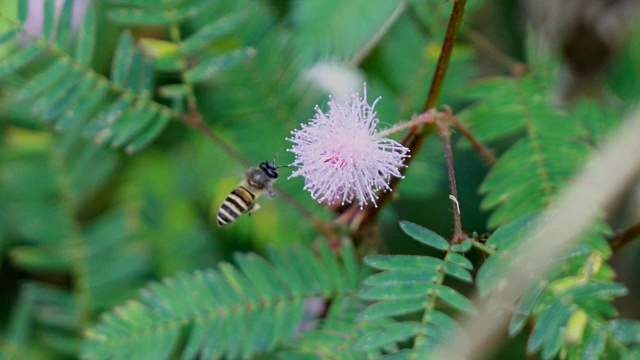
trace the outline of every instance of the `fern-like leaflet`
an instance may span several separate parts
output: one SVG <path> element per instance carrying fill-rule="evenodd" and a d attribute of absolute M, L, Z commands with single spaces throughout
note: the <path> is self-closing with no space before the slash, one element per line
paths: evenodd
<path fill-rule="evenodd" d="M 629 341 L 630 335 L 640 327 L 640 323 L 632 321 L 622 322 L 620 334 L 610 331 L 621 320 L 607 320 L 617 313 L 611 302 L 613 298 L 626 295 L 627 291 L 623 285 L 613 282 L 613 271 L 603 261 L 612 254 L 603 236 L 611 231 L 606 226 L 600 223 L 583 235 L 578 243 L 564 253 L 549 260 L 558 265 L 535 286 L 527 291 L 519 300 L 509 326 L 509 335 L 514 336 L 523 329 L 530 317 L 535 318 L 535 324 L 529 338 L 527 351 L 533 353 L 540 351 L 543 359 L 553 359 L 560 351 L 572 358 L 585 358 L 592 359 L 601 358 L 606 352 L 609 356 L 622 357 L 630 351 L 625 344 L 636 345 L 640 344 L 640 336 L 635 341 Z M 520 257 L 525 257 L 527 253 L 517 254 L 512 251 L 521 242 L 526 239 L 537 216 L 535 214 L 520 218 L 501 227 L 489 238 L 487 245 L 496 248 L 497 252 L 486 261 L 480 269 L 477 276 L 477 284 L 481 295 L 497 289 L 501 278 L 507 270 L 517 265 Z"/>
<path fill-rule="evenodd" d="M 172 119 L 179 119 L 181 107 L 175 106 L 171 108 L 154 100 L 154 67 L 162 63 L 162 59 L 153 59 L 135 44 L 135 39 L 129 31 L 123 31 L 116 48 L 109 78 L 100 75 L 91 68 L 96 38 L 96 19 L 94 7 L 89 5 L 74 38 L 70 17 L 75 0 L 65 0 L 60 16 L 56 17 L 55 8 L 47 1 L 44 7 L 43 33 L 35 35 L 23 28 L 29 12 L 29 2 L 20 2 L 18 24 L 6 18 L 1 19 L 11 25 L 0 36 L 0 42 L 15 50 L 0 62 L 0 76 L 20 78 L 19 82 L 27 82 L 10 100 L 31 108 L 34 115 L 45 121 L 55 123 L 56 129 L 63 131 L 78 124 L 83 126 L 83 135 L 93 137 L 97 143 L 108 144 L 115 148 L 125 146 L 128 153 L 134 153 L 145 147 L 158 137 Z M 233 49 L 223 54 L 214 54 L 206 50 L 211 42 L 229 33 L 242 20 L 237 17 L 209 23 L 182 44 L 174 44 L 180 55 L 178 59 L 185 81 L 194 82 L 204 81 L 251 55 L 251 48 Z M 203 1 L 186 1 L 178 11 L 158 11 L 156 2 L 141 1 L 132 3 L 140 8 L 133 9 L 127 8 L 113 10 L 111 16 L 115 21 L 145 25 L 170 23 L 177 24 L 196 15 L 199 8 L 208 5 Z"/>
<path fill-rule="evenodd" d="M 66 0 L 63 5 L 64 11 L 56 23 L 54 9 L 45 5 L 44 33 L 37 35 L 31 34 L 21 27 L 26 20 L 29 2 L 21 2 L 19 13 L 20 23 L 11 23 L 10 29 L 0 36 L 18 50 L 4 59 L 0 65 L 0 73 L 26 77 L 27 84 L 16 93 L 12 100 L 30 107 L 35 115 L 45 121 L 55 122 L 57 129 L 64 130 L 82 123 L 84 136 L 94 136 L 99 143 L 109 143 L 114 147 L 127 145 L 127 152 L 134 152 L 148 145 L 164 128 L 172 117 L 170 110 L 164 106 L 151 100 L 153 65 L 134 45 L 130 33 L 124 32 L 117 47 L 110 80 L 96 73 L 91 67 L 95 46 L 96 21 L 93 6 L 89 5 L 73 42 L 71 22 L 64 18 L 70 15 L 74 0 Z"/>
<path fill-rule="evenodd" d="M 515 136 L 519 138 L 499 159 L 480 187 L 480 191 L 486 194 L 481 205 L 486 209 L 494 209 L 489 220 L 489 227 L 495 227 L 525 215 L 545 208 L 552 200 L 565 181 L 578 170 L 590 152 L 590 148 L 584 140 L 587 134 L 586 129 L 581 122 L 575 121 L 550 103 L 549 92 L 545 89 L 546 78 L 538 73 L 530 73 L 516 79 L 497 78 L 476 84 L 469 92 L 469 96 L 477 96 L 483 100 L 468 108 L 461 116 L 468 123 L 470 128 L 481 142 L 494 142 Z"/>
<path fill-rule="evenodd" d="M 466 282 L 472 282 L 470 271 L 473 267 L 470 261 L 462 254 L 470 249 L 470 241 L 467 240 L 461 244 L 451 246 L 448 241 L 431 231 L 413 223 L 401 222 L 402 230 L 416 240 L 437 250 L 447 252 L 443 259 L 426 256 L 398 255 L 377 255 L 365 257 L 365 263 L 372 267 L 383 271 L 371 276 L 364 281 L 365 288 L 358 293 L 360 298 L 376 302 L 360 313 L 359 320 L 388 319 L 389 325 L 380 329 L 366 333 L 359 340 L 356 346 L 362 350 L 382 348 L 395 352 L 397 343 L 412 339 L 414 344 L 411 349 L 400 350 L 403 354 L 421 358 L 430 354 L 457 326 L 456 322 L 445 312 L 438 309 L 437 305 L 444 304 L 458 311 L 471 314 L 476 312 L 474 305 L 464 296 L 444 283 L 446 277 L 451 277 Z M 418 313 L 419 320 L 393 321 L 394 317 Z"/>
<path fill-rule="evenodd" d="M 149 272 L 150 257 L 138 251 L 145 246 L 138 235 L 137 212 L 132 208 L 118 206 L 103 214 L 90 220 L 79 218 L 87 205 L 110 178 L 118 164 L 113 154 L 81 138 L 75 133 L 81 130 L 72 128 L 48 142 L 44 141 L 50 135 L 40 133 L 36 135 L 45 145 L 35 149 L 6 144 L 0 160 L 4 169 L 0 189 L 3 199 L 3 220 L 11 224 L 5 230 L 10 241 L 6 246 L 11 265 L 38 278 L 46 275 L 48 282 L 57 279 L 72 279 L 70 286 L 56 283 L 57 287 L 33 281 L 21 288 L 21 295 L 27 305 L 17 305 L 11 326 L 7 330 L 7 346 L 17 353 L 26 352 L 34 333 L 43 339 L 42 345 L 58 353 L 77 354 L 82 329 L 95 314 L 117 304 L 139 287 Z M 35 183 L 34 179 L 45 179 Z"/>
<path fill-rule="evenodd" d="M 273 352 L 275 347 L 294 336 L 303 314 L 305 299 L 321 297 L 337 299 L 354 296 L 363 271 L 357 263 L 352 247 L 346 244 L 340 248 L 342 255 L 340 262 L 327 245 L 323 243 L 319 248 L 320 256 L 316 257 L 309 249 L 299 246 L 288 250 L 270 251 L 270 263 L 255 254 L 236 255 L 237 268 L 225 262 L 216 268 L 188 274 L 183 273 L 167 279 L 162 283 L 153 283 L 143 290 L 141 301 L 132 301 L 104 315 L 96 327 L 88 331 L 83 353 L 86 358 L 165 358 L 172 354 L 184 330 L 189 330 L 186 344 L 179 351 L 185 360 L 199 356 L 203 358 L 246 358 L 258 353 Z"/>

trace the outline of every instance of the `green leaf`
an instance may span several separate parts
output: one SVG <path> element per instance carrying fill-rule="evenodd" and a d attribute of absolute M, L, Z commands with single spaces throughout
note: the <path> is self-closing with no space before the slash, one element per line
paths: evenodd
<path fill-rule="evenodd" d="M 466 239 L 461 243 L 452 245 L 451 247 L 451 251 L 458 253 L 465 253 L 467 252 L 471 249 L 472 245 L 472 241 L 470 239 Z"/>
<path fill-rule="evenodd" d="M 413 282 L 409 283 L 402 283 L 390 285 L 373 287 L 373 288 L 364 289 L 358 292 L 358 296 L 363 299 L 372 300 L 399 299 L 421 297 L 425 297 L 437 289 L 433 283 L 429 282 Z"/>
<path fill-rule="evenodd" d="M 0 33 L 0 45 L 4 44 L 6 42 L 13 40 L 20 32 L 20 28 L 18 27 L 11 27 L 6 31 L 2 33 Z"/>
<path fill-rule="evenodd" d="M 529 233 L 537 217 L 534 213 L 520 218 L 502 226 L 494 232 L 487 242 L 487 245 L 497 247 L 499 252 L 489 258 L 478 271 L 476 278 L 477 285 L 481 296 L 485 296 L 495 287 L 514 260 L 511 258 L 509 250 L 515 247 L 524 240 Z"/>
<path fill-rule="evenodd" d="M 473 303 L 455 290 L 449 287 L 445 286 L 439 286 L 436 290 L 438 297 L 451 306 L 460 311 L 473 315 L 477 313 L 477 311 Z"/>
<path fill-rule="evenodd" d="M 414 269 L 419 269 L 436 268 L 440 266 L 444 266 L 444 261 L 440 259 L 431 257 L 407 255 L 371 255 L 364 258 L 364 260 L 367 265 L 380 270 L 391 270 Z"/>
<path fill-rule="evenodd" d="M 338 291 L 345 291 L 350 285 L 340 275 L 340 267 L 327 242 L 321 242 L 319 246 L 320 255 L 323 263 L 326 264 L 327 275 L 331 280 L 332 284 L 332 288 Z"/>
<path fill-rule="evenodd" d="M 438 250 L 445 251 L 449 249 L 449 245 L 448 241 L 432 231 L 421 226 L 410 222 L 405 221 L 401 221 L 400 226 L 405 233 L 413 238 L 418 241 L 424 244 L 434 248 Z"/>
<path fill-rule="evenodd" d="M 118 122 L 113 129 L 114 135 L 111 141 L 112 147 L 119 147 L 127 143 L 141 132 L 141 131 L 152 123 L 158 115 L 158 110 L 152 107 L 142 106 L 134 110 L 127 113 L 131 115 L 131 120 Z"/>
<path fill-rule="evenodd" d="M 602 331 L 594 331 L 589 338 L 586 339 L 585 343 L 584 348 L 581 354 L 580 359 L 588 360 L 595 359 L 600 359 L 606 348 L 607 336 L 606 332 Z"/>
<path fill-rule="evenodd" d="M 255 55 L 255 50 L 252 48 L 240 48 L 222 55 L 217 56 L 213 56 L 205 60 L 185 73 L 185 79 L 186 81 L 195 83 L 209 80 L 217 76 L 231 67 Z"/>
<path fill-rule="evenodd" d="M 57 27 L 56 32 L 56 44 L 61 48 L 65 48 L 69 40 L 71 33 L 71 26 L 74 0 L 64 0 L 59 14 Z"/>
<path fill-rule="evenodd" d="M 470 260 L 469 260 L 465 257 L 464 256 L 454 252 L 449 252 L 445 257 L 445 261 L 459 266 L 468 270 L 473 270 L 473 265 Z"/>
<path fill-rule="evenodd" d="M 19 1 L 17 7 L 17 15 L 18 21 L 22 24 L 26 23 L 27 18 L 29 14 L 29 11 L 30 3 L 28 2 Z"/>
<path fill-rule="evenodd" d="M 42 30 L 42 34 L 49 42 L 53 37 L 55 29 L 56 19 L 55 0 L 44 0 L 43 21 Z"/>
<path fill-rule="evenodd" d="M 40 72 L 14 94 L 14 98 L 18 101 L 23 101 L 26 99 L 34 99 L 43 95 L 55 85 L 60 83 L 72 70 L 72 64 L 67 58 L 61 58 L 52 63 L 46 70 Z"/>
<path fill-rule="evenodd" d="M 234 14 L 218 19 L 214 22 L 208 24 L 199 29 L 196 33 L 191 35 L 180 44 L 180 50 L 182 54 L 188 54 L 200 52 L 207 47 L 213 42 L 230 33 L 236 29 L 244 21 L 246 21 L 246 14 L 242 13 Z"/>
<path fill-rule="evenodd" d="M 464 119 L 476 138 L 483 143 L 503 141 L 507 139 L 517 139 L 498 160 L 485 179 L 480 189 L 486 196 L 482 204 L 485 209 L 497 209 L 490 217 L 489 226 L 494 227 L 507 223 L 521 216 L 544 209 L 549 205 L 565 182 L 573 176 L 580 168 L 590 152 L 588 144 L 584 141 L 586 133 L 581 120 L 570 117 L 567 113 L 556 108 L 550 100 L 552 90 L 548 85 L 553 72 L 541 68 L 536 71 L 517 79 L 501 78 L 483 81 L 470 88 L 466 88 L 464 94 L 481 100 L 471 106 L 460 116 Z"/>
<path fill-rule="evenodd" d="M 166 8 L 160 7 L 157 2 L 153 3 L 135 4 L 142 7 L 139 8 L 121 8 L 109 11 L 109 18 L 115 22 L 127 26 L 140 26 L 163 25 L 170 25 L 174 23 L 178 23 L 199 14 L 211 4 L 206 0 L 194 0 L 186 3 L 180 6 L 175 6 L 171 7 L 168 3 Z"/>
<path fill-rule="evenodd" d="M 368 270 L 363 272 L 359 258 L 356 254 L 356 250 L 352 243 L 346 241 L 341 244 L 342 254 L 341 259 L 347 275 L 348 284 L 350 288 L 357 288 L 360 284 L 363 277 L 369 274 Z"/>
<path fill-rule="evenodd" d="M 364 280 L 364 285 L 371 286 L 380 286 L 416 282 L 436 282 L 441 276 L 441 272 L 436 269 L 430 268 L 423 269 L 394 270 L 378 273 L 370 276 Z"/>
<path fill-rule="evenodd" d="M 32 112 L 44 118 L 44 115 L 52 110 L 53 106 L 58 103 L 69 97 L 69 95 L 74 90 L 81 79 L 82 74 L 72 70 L 66 77 L 62 84 L 49 91 L 47 95 L 40 98 L 32 107 Z"/>
<path fill-rule="evenodd" d="M 95 46 L 96 28 L 96 18 L 95 9 L 92 2 L 87 5 L 82 23 L 76 36 L 77 36 L 76 46 L 74 55 L 78 62 L 84 66 L 90 66 L 92 61 Z"/>
<path fill-rule="evenodd" d="M 125 87 L 127 86 L 131 65 L 134 57 L 135 49 L 133 41 L 133 37 L 130 31 L 124 31 L 118 41 L 114 56 L 114 60 L 112 63 L 111 77 L 115 84 Z"/>
<path fill-rule="evenodd" d="M 636 320 L 629 320 L 621 319 L 619 320 L 613 320 L 609 321 L 606 325 L 608 332 L 618 341 L 626 345 L 640 345 L 640 323 Z"/>
<path fill-rule="evenodd" d="M 415 334 L 420 328 L 422 324 L 415 322 L 400 322 L 391 325 L 382 330 L 367 333 L 367 334 L 359 338 L 354 346 L 356 350 L 361 351 L 383 348 L 394 343 L 406 340 Z"/>
<path fill-rule="evenodd" d="M 362 0 L 343 2 L 335 0 L 330 1 L 308 0 L 295 2 L 291 16 L 291 20 L 294 27 L 294 43 L 298 52 L 305 62 L 312 62 L 322 57 L 329 57 L 341 60 L 351 60 L 358 55 L 358 51 L 363 51 L 387 31 L 400 13 L 404 4 L 398 1 L 385 1 L 372 3 Z"/>
<path fill-rule="evenodd" d="M 427 315 L 426 320 L 430 323 L 435 325 L 443 331 L 443 332 L 450 333 L 460 329 L 460 327 L 456 321 L 448 315 L 440 311 L 432 311 Z"/>
<path fill-rule="evenodd" d="M 142 134 L 137 137 L 131 144 L 126 147 L 126 152 L 131 155 L 141 150 L 150 144 L 164 129 L 168 124 L 171 119 L 171 117 L 169 113 L 163 111 L 157 119 L 149 126 L 144 130 Z"/>
<path fill-rule="evenodd" d="M 618 297 L 625 296 L 628 292 L 627 288 L 622 284 L 606 282 L 601 283 L 593 282 L 589 282 L 568 290 L 565 294 L 577 299 L 597 297 Z"/>
<path fill-rule="evenodd" d="M 68 109 L 57 121 L 56 126 L 56 130 L 64 130 L 78 123 L 83 123 L 87 116 L 89 116 L 107 97 L 109 90 L 108 83 L 98 81 L 92 91 L 86 94 L 80 99 L 78 101 L 72 109 Z"/>
<path fill-rule="evenodd" d="M 446 274 L 456 278 L 462 281 L 469 283 L 473 282 L 473 279 L 469 271 L 458 265 L 450 263 L 446 263 L 444 266 L 445 272 Z"/>
<path fill-rule="evenodd" d="M 304 299 L 326 295 L 334 297 L 345 295 L 322 287 L 327 286 L 327 282 L 318 282 L 300 287 L 292 288 L 290 280 L 294 274 L 290 270 L 292 263 L 296 266 L 307 263 L 315 256 L 311 251 L 302 247 L 292 250 L 272 250 L 273 257 L 280 258 L 270 266 L 255 255 L 237 255 L 236 259 L 241 265 L 240 269 L 224 263 L 220 265 L 220 271 L 212 270 L 190 274 L 181 273 L 166 280 L 162 283 L 150 283 L 142 293 L 142 302 L 130 301 L 125 305 L 105 314 L 101 322 L 88 332 L 82 355 L 87 358 L 101 358 L 107 355 L 118 357 L 125 356 L 163 358 L 171 355 L 185 326 L 193 328 L 186 341 L 185 354 L 190 355 L 199 353 L 207 357 L 217 357 L 225 354 L 229 357 L 250 357 L 257 353 L 273 350 L 275 346 L 292 336 L 301 319 L 304 308 Z M 341 266 L 339 276 L 346 277 L 346 269 Z M 319 259 L 317 267 L 323 269 L 324 265 Z M 282 281 L 268 280 L 282 277 Z M 154 345 L 162 340 L 162 346 Z M 283 262 L 283 255 L 289 260 Z M 356 291 L 352 287 L 349 292 Z"/>
<path fill-rule="evenodd" d="M 386 300 L 373 304 L 368 307 L 358 315 L 358 319 L 362 321 L 368 321 L 381 318 L 403 315 L 413 313 L 423 309 L 427 302 L 427 298 L 414 298 L 410 299 Z"/>
<path fill-rule="evenodd" d="M 0 77 L 4 76 L 17 70 L 25 65 L 31 61 L 35 58 L 41 53 L 43 49 L 40 45 L 36 43 L 22 48 L 13 54 L 1 60 L 0 61 Z"/>
<path fill-rule="evenodd" d="M 565 305 L 562 301 L 556 300 L 545 310 L 537 321 L 529 340 L 527 347 L 527 351 L 530 353 L 537 351 L 544 343 L 550 339 L 553 340 L 555 337 L 560 336 L 560 327 L 564 325 L 572 313 L 572 310 Z"/>
<path fill-rule="evenodd" d="M 509 335 L 514 336 L 522 330 L 535 305 L 542 293 L 545 287 L 545 282 L 539 282 L 534 286 L 525 292 L 518 302 L 515 314 L 511 320 L 509 326 Z"/>
<path fill-rule="evenodd" d="M 32 272 L 61 272 L 70 269 L 73 263 L 73 258 L 68 249 L 52 247 L 24 246 L 12 247 L 9 255 L 13 263 L 23 269 Z"/>
<path fill-rule="evenodd" d="M 80 82 L 73 83 L 64 94 L 64 96 L 57 101 L 51 103 L 41 116 L 44 121 L 49 122 L 62 116 L 67 110 L 81 101 L 82 97 L 86 96 L 89 91 L 97 86 L 97 78 L 84 76 L 80 80 Z"/>
<path fill-rule="evenodd" d="M 100 132 L 105 130 L 110 131 L 110 126 L 113 125 L 134 102 L 134 98 L 128 94 L 124 94 L 124 95 L 104 109 L 97 115 L 94 121 L 86 126 L 83 135 L 100 137 Z"/>

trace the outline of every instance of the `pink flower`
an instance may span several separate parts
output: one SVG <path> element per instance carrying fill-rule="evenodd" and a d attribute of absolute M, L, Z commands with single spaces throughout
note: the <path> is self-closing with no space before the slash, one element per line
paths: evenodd
<path fill-rule="evenodd" d="M 340 200 L 342 204 L 356 200 L 362 208 L 370 202 L 376 205 L 376 191 L 380 190 L 384 191 L 391 190 L 388 184 L 392 177 L 402 177 L 399 168 L 403 167 L 403 161 L 408 155 L 408 149 L 394 140 L 378 137 L 376 127 L 379 121 L 373 109 L 379 98 L 370 106 L 366 101 L 366 87 L 363 99 L 357 94 L 345 98 L 343 102 L 339 102 L 330 97 L 329 110 L 326 114 L 317 106 L 315 117 L 307 124 L 302 124 L 302 128 L 292 132 L 293 137 L 286 139 L 294 144 L 292 148 L 287 150 L 296 154 L 296 159 L 291 165 L 297 168 L 290 177 L 301 176 L 305 178 L 304 189 L 309 191 L 312 197 L 318 201 L 330 204 Z"/>

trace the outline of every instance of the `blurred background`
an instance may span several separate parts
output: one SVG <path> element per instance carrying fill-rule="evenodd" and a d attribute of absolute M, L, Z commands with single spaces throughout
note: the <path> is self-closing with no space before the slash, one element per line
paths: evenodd
<path fill-rule="evenodd" d="M 260 201 L 261 211 L 226 228 L 217 228 L 212 213 L 240 180 L 246 167 L 206 134 L 173 120 L 151 145 L 133 156 L 97 144 L 73 131 L 61 131 L 41 118 L 43 103 L 24 103 L 14 99 L 36 68 L 0 78 L 0 303 L 0 345 L 18 346 L 20 358 L 39 359 L 73 358 L 77 354 L 82 330 L 102 312 L 133 297 L 146 282 L 215 265 L 237 251 L 263 252 L 266 247 L 313 241 L 320 235 L 308 220 L 280 196 Z M 286 139 L 292 130 L 314 115 L 314 105 L 325 106 L 328 97 L 361 90 L 366 81 L 370 101 L 381 95 L 377 112 L 383 128 L 412 117 L 422 109 L 445 32 L 452 3 L 444 0 L 396 1 L 336 1 L 213 1 L 179 27 L 187 35 L 212 18 L 241 11 L 248 20 L 232 34 L 210 45 L 212 54 L 243 45 L 255 49 L 255 56 L 193 87 L 203 119 L 214 132 L 253 165 L 266 160 L 286 164 L 293 160 Z M 469 105 L 465 87 L 478 78 L 519 75 L 529 70 L 532 48 L 556 66 L 544 86 L 557 106 L 568 108 L 588 97 L 619 115 L 636 106 L 640 90 L 640 30 L 637 13 L 639 0 L 505 0 L 493 1 L 469 0 L 467 13 L 447 76 L 440 104 L 451 106 L 456 114 Z M 379 242 L 390 253 L 421 253 L 426 251 L 400 231 L 398 220 L 417 222 L 448 238 L 452 232 L 448 183 L 441 140 L 431 137 L 413 162 L 397 192 L 397 198 L 382 210 L 379 220 Z M 482 160 L 456 133 L 454 154 L 463 227 L 468 234 L 490 232 L 478 189 L 489 169 Z M 93 1 L 97 38 L 92 66 L 97 73 L 108 76 L 125 21 L 111 12 L 120 8 L 117 1 Z M 621 316 L 640 320 L 640 242 L 635 241 L 616 252 L 611 260 L 620 281 L 630 289 L 630 294 L 616 303 Z M 640 190 L 633 186 L 611 211 L 610 223 L 617 232 L 640 221 Z M 288 180 L 289 169 L 281 169 L 280 187 L 300 204 L 326 220 L 333 215 L 309 197 L 300 178 Z M 180 107 L 166 94 L 183 81 L 179 73 L 164 70 L 156 58 L 154 81 L 157 102 Z M 148 39 L 170 40 L 165 26 L 133 26 L 132 37 L 151 58 L 161 50 Z M 36 37 L 43 31 L 46 5 L 62 8 L 62 1 L 30 0 L 25 29 Z M 0 31 L 5 32 L 17 21 L 17 0 L 0 0 Z M 507 343 L 498 358 L 523 358 L 526 333 Z M 90 0 L 75 0 L 71 28 L 79 32 Z M 0 62 L 16 48 L 1 47 Z M 498 154 L 509 142 L 492 146 Z M 33 35 L 20 40 L 29 44 Z"/>

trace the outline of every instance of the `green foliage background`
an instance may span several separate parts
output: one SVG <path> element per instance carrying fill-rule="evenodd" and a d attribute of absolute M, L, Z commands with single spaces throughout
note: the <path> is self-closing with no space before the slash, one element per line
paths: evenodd
<path fill-rule="evenodd" d="M 477 137 L 500 156 L 491 168 L 461 138 L 454 151 L 464 229 L 470 233 L 494 232 L 486 244 L 472 238 L 450 247 L 451 215 L 442 142 L 433 135 L 413 161 L 397 191 L 399 198 L 381 211 L 374 237 L 354 247 L 346 229 L 338 229 L 342 237 L 327 241 L 308 218 L 281 196 L 260 202 L 262 210 L 223 229 L 215 227 L 212 213 L 238 181 L 246 166 L 277 157 L 278 164 L 291 162 L 286 136 L 327 102 L 327 91 L 308 79 L 309 68 L 322 61 L 338 62 L 363 76 L 370 99 L 383 96 L 376 111 L 385 127 L 413 117 L 422 108 L 438 57 L 453 3 L 445 1 L 357 0 L 256 1 L 246 0 L 65 0 L 57 17 L 54 2 L 0 1 L 0 14 L 0 359 L 51 359 L 270 358 L 291 359 L 438 358 L 433 352 L 457 327 L 456 314 L 477 312 L 468 297 L 474 289 L 486 295 L 500 283 L 495 271 L 517 264 L 520 255 L 509 251 L 525 238 L 527 228 L 637 101 L 640 51 L 637 28 L 604 77 L 610 101 L 581 100 L 571 107 L 560 107 L 554 99 L 560 59 L 534 52 L 535 36 L 504 14 L 513 11 L 514 2 L 468 1 L 463 29 L 453 53 L 440 102 L 449 106 Z M 495 358 L 523 358 L 527 352 L 543 358 L 632 358 L 640 353 L 640 331 L 639 312 L 637 275 L 616 283 L 609 240 L 614 235 L 611 226 L 635 218 L 596 223 L 568 253 L 557 258 L 558 266 L 515 304 L 507 344 Z M 517 77 L 485 55 L 468 33 L 477 29 L 509 33 L 491 40 L 508 54 L 529 66 L 529 71 Z M 282 169 L 281 190 L 322 220 L 329 221 L 334 214 L 310 199 L 300 178 L 286 180 L 288 169 Z M 211 131 L 234 152 L 182 120 L 194 105 Z M 637 243 L 622 249 L 633 260 L 624 264 L 637 274 Z M 88 4 L 84 16 L 71 11 L 77 4 Z M 627 296 L 627 305 L 617 310 L 614 298 Z M 384 255 L 371 255 L 376 240 Z"/>

